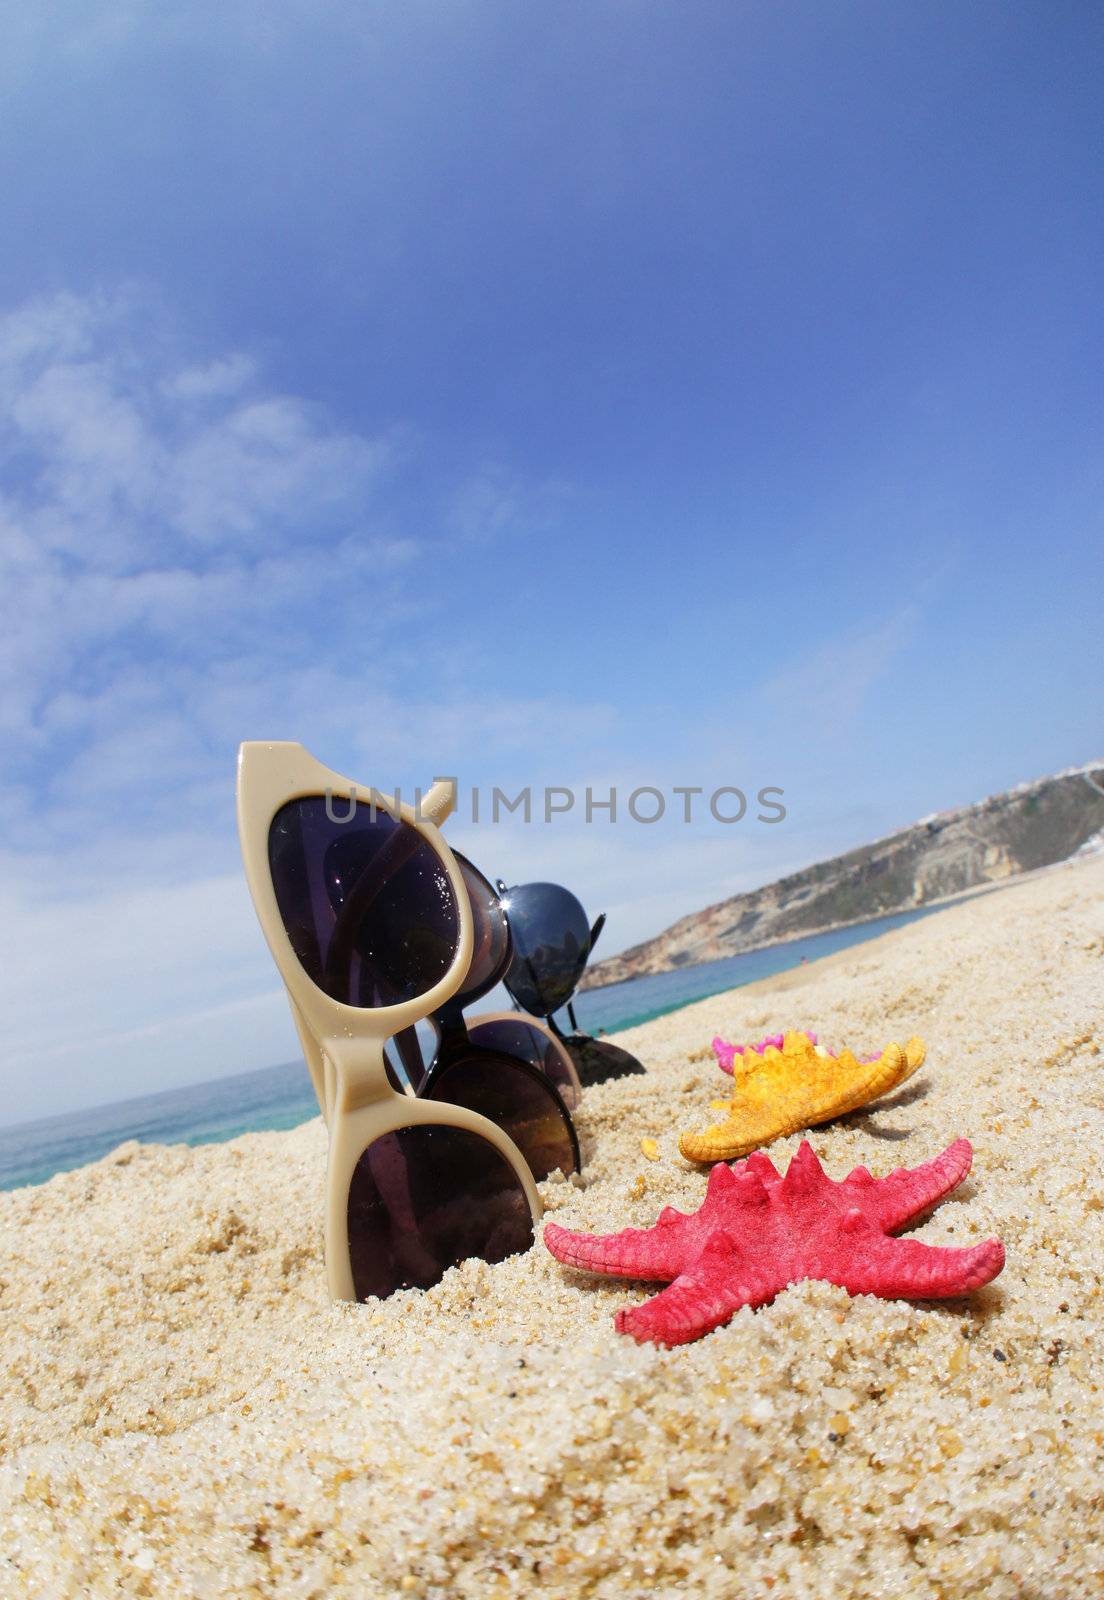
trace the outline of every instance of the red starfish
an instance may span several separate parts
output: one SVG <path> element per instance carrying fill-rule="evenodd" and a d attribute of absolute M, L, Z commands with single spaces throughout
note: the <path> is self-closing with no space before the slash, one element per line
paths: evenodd
<path fill-rule="evenodd" d="M 731 1165 L 713 1167 L 702 1207 L 690 1215 L 666 1207 L 653 1228 L 599 1236 L 575 1233 L 549 1222 L 543 1240 L 555 1258 L 574 1267 L 619 1277 L 667 1282 L 671 1285 L 649 1301 L 616 1313 L 615 1326 L 637 1339 L 672 1345 L 690 1341 L 725 1323 L 741 1305 L 761 1306 L 790 1284 L 806 1279 L 827 1280 L 855 1294 L 926 1299 L 958 1296 L 995 1278 L 1005 1264 L 1004 1246 L 994 1238 L 969 1248 L 944 1248 L 889 1236 L 949 1195 L 971 1169 L 972 1147 L 963 1137 L 930 1162 L 876 1179 L 861 1165 L 838 1183 L 827 1176 L 809 1142 L 804 1140 L 783 1177 L 761 1151 Z"/>

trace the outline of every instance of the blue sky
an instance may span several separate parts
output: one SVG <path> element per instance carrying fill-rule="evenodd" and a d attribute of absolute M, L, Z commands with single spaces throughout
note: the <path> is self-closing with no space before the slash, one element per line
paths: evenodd
<path fill-rule="evenodd" d="M 232 804 L 234 750 L 241 737 L 296 737 L 334 767 L 386 788 L 454 770 L 467 785 L 781 785 L 789 811 L 784 825 L 450 826 L 450 836 L 493 874 L 560 877 L 609 918 L 608 951 L 655 932 L 679 914 L 944 808 L 1101 753 L 1101 11 L 1089 5 L 501 4 L 101 4 L 1 5 L 0 118 L 6 249 L 0 254 L 0 556 L 8 605 L 0 652 L 0 966 L 4 1121 L 290 1059 L 295 1042 L 240 879 Z"/>

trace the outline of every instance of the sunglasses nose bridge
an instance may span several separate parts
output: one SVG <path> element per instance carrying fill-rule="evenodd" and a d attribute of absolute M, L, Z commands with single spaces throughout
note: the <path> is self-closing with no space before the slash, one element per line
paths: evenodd
<path fill-rule="evenodd" d="M 334 1109 L 339 1112 L 349 1113 L 374 1102 L 388 1098 L 394 1093 L 387 1078 L 382 1038 L 342 1036 L 323 1039 L 322 1046 L 326 1059 L 332 1066 L 334 1078 Z"/>

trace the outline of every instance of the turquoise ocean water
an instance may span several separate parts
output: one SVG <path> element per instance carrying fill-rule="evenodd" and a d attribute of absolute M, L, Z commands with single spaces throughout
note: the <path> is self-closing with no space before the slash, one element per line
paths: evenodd
<path fill-rule="evenodd" d="M 318 1113 L 306 1067 L 298 1061 L 7 1128 L 0 1128 L 0 1190 L 43 1182 L 54 1174 L 95 1161 L 125 1140 L 193 1144 L 226 1140 L 245 1132 L 291 1128 Z M 583 1030 L 609 1032 L 636 1025 L 700 999 L 737 987 L 863 942 L 939 910 L 937 906 L 907 912 L 708 963 L 617 984 L 580 994 L 574 1009 Z M 799 1026 L 802 1018 L 785 1019 Z"/>

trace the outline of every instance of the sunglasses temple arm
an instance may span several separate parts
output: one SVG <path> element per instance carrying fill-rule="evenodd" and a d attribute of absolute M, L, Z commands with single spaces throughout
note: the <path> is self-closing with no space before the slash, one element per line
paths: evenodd
<path fill-rule="evenodd" d="M 421 1087 L 425 1077 L 425 1064 L 415 1026 L 411 1026 L 394 1035 L 393 1041 L 411 1092 L 416 1095 Z"/>
<path fill-rule="evenodd" d="M 590 948 L 587 956 L 593 951 L 594 946 L 604 927 L 606 920 L 606 913 L 601 913 L 591 927 L 590 936 Z M 568 1017 L 575 1033 L 581 1032 L 575 1015 L 573 1003 L 569 1001 L 566 1006 Z"/>
<path fill-rule="evenodd" d="M 457 796 L 456 781 L 452 776 L 445 778 L 435 778 L 428 792 L 420 798 L 418 808 L 421 817 L 439 827 L 455 809 Z"/>
<path fill-rule="evenodd" d="M 538 974 L 531 957 L 527 955 L 523 958 L 530 982 L 538 997 L 541 997 L 541 986 Z M 558 1031 L 550 1011 L 546 1017 L 554 1031 Z M 517 1005 L 518 1010 L 522 1008 Z"/>

